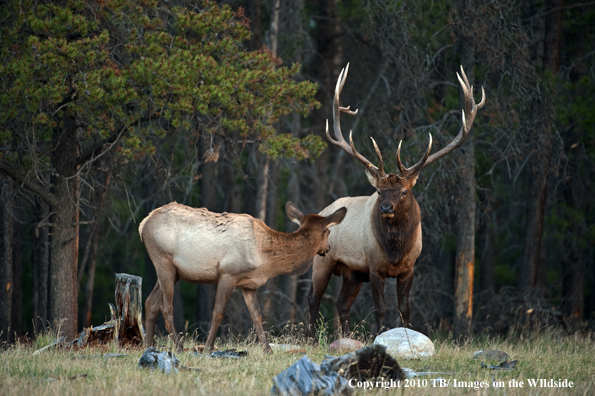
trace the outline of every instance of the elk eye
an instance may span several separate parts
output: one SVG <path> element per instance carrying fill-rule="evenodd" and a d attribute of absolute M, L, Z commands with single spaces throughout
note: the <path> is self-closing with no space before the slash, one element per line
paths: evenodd
<path fill-rule="evenodd" d="M 402 195 L 406 195 L 407 194 L 407 190 L 403 190 Z"/>
<path fill-rule="evenodd" d="M 381 193 L 379 189 L 377 189 L 377 192 L 380 196 Z"/>

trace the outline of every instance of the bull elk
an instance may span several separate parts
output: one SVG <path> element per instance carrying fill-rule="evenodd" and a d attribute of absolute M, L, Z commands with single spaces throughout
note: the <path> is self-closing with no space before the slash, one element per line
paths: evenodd
<path fill-rule="evenodd" d="M 339 106 L 339 96 L 344 86 L 348 71 L 348 64 L 338 77 L 333 103 L 334 139 L 330 136 L 327 120 L 326 135 L 328 140 L 365 166 L 367 178 L 376 191 L 370 196 L 340 198 L 320 212 L 323 217 L 341 207 L 348 207 L 348 213 L 343 222 L 334 229 L 329 241 L 332 248 L 325 257 L 314 257 L 312 285 L 308 298 L 310 307 L 310 336 L 314 335 L 319 317 L 319 309 L 321 300 L 332 274 L 343 277 L 342 288 L 336 304 L 341 323 L 341 330 L 345 333 L 349 331 L 349 315 L 351 307 L 364 282 L 370 282 L 375 307 L 376 331 L 380 334 L 385 314 L 384 293 L 384 282 L 386 278 L 396 278 L 399 311 L 404 325 L 409 325 L 409 293 L 413 280 L 414 264 L 422 250 L 422 233 L 420 209 L 412 191 L 421 170 L 457 148 L 464 142 L 471 128 L 477 111 L 485 102 L 485 93 L 482 87 L 482 101 L 477 105 L 473 98 L 473 90 L 461 66 L 461 75 L 456 74 L 464 92 L 465 108 L 462 113 L 462 128 L 453 141 L 439 151 L 431 155 L 432 137 L 430 133 L 428 147 L 422 159 L 410 168 L 403 166 L 400 157 L 400 142 L 395 157 L 400 174 L 385 174 L 381 152 L 372 137 L 372 141 L 378 160 L 377 167 L 356 151 L 351 134 L 349 145 L 344 139 L 340 125 L 340 113 L 356 114 L 357 110 Z"/>
<path fill-rule="evenodd" d="M 179 279 L 194 283 L 218 284 L 211 327 L 205 346 L 206 351 L 213 348 L 218 327 L 224 316 L 226 305 L 233 290 L 237 287 L 242 289 L 244 299 L 256 328 L 260 343 L 267 352 L 271 351 L 263 329 L 260 309 L 257 299 L 257 289 L 269 279 L 283 274 L 302 273 L 309 269 L 314 256 L 318 254 L 324 255 L 331 249 L 328 243 L 329 227 L 340 223 L 347 213 L 347 208 L 339 208 L 327 217 L 314 214 L 305 215 L 290 202 L 285 206 L 288 217 L 300 226 L 296 231 L 290 234 L 272 230 L 261 221 L 245 214 L 214 213 L 202 208 L 191 208 L 174 202 L 152 211 L 139 225 L 140 236 L 154 265 L 158 280 L 153 290 L 145 302 L 146 318 L 146 346 L 153 346 L 156 317 L 161 310 L 167 329 L 172 335 L 176 345 L 180 347 L 179 339 L 174 327 L 172 303 L 175 285 Z"/>

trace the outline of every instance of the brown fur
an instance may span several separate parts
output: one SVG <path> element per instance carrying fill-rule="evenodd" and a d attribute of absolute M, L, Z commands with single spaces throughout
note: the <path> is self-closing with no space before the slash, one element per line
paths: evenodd
<path fill-rule="evenodd" d="M 408 191 L 405 197 L 399 201 L 391 195 L 387 198 L 383 195 L 384 200 L 378 200 L 374 208 L 371 218 L 373 226 L 374 234 L 378 242 L 384 249 L 387 258 L 390 263 L 397 265 L 413 248 L 416 242 L 414 236 L 421 219 L 419 207 L 413 195 L 412 191 Z M 391 202 L 395 206 L 394 217 L 387 219 L 381 215 L 380 208 L 381 204 L 387 201 Z M 384 183 L 379 183 L 379 189 L 388 188 L 388 182 L 392 182 L 396 185 L 403 183 L 406 189 L 407 183 L 397 179 L 394 175 L 389 175 Z M 396 192 L 398 196 L 403 189 L 393 187 L 391 191 Z"/>
<path fill-rule="evenodd" d="M 217 330 L 224 314 L 226 305 L 232 291 L 237 287 L 241 288 L 261 343 L 266 351 L 270 351 L 262 325 L 262 319 L 256 295 L 257 288 L 276 275 L 307 271 L 315 254 L 326 254 L 330 248 L 328 244 L 329 227 L 341 223 L 347 211 L 344 207 L 325 217 L 314 214 L 305 216 L 289 202 L 287 206 L 288 217 L 300 224 L 300 229 L 290 234 L 272 230 L 261 221 L 246 214 L 214 213 L 202 208 L 192 208 L 172 202 L 151 212 L 140 224 L 139 233 L 157 272 L 158 281 L 145 303 L 147 335 L 146 339 L 148 346 L 152 346 L 157 315 L 160 310 L 164 317 L 167 329 L 179 347 L 179 340 L 173 324 L 173 293 L 175 283 L 180 279 L 196 283 L 217 283 L 218 285 L 211 329 L 205 346 L 207 350 L 213 347 Z"/>

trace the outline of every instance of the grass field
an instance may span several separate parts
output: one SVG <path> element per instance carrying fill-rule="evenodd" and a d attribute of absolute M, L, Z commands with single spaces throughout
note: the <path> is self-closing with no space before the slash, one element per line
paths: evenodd
<path fill-rule="evenodd" d="M 190 353 L 176 353 L 183 365 L 200 368 L 200 371 L 182 371 L 178 374 L 168 376 L 160 372 L 138 369 L 138 361 L 144 350 L 125 350 L 113 344 L 99 348 L 71 349 L 49 349 L 33 357 L 34 350 L 50 343 L 51 336 L 40 336 L 33 345 L 15 345 L 0 351 L 0 395 L 182 395 L 195 394 L 214 395 L 268 395 L 273 384 L 272 378 L 297 361 L 303 355 L 276 352 L 272 355 L 264 354 L 256 343 L 250 342 L 219 344 L 218 348 L 235 348 L 249 351 L 249 357 L 240 359 L 221 359 L 196 356 Z M 371 390 L 356 389 L 358 394 L 433 394 L 448 395 L 453 394 L 544 395 L 570 394 L 595 395 L 595 336 L 571 335 L 546 330 L 540 334 L 527 337 L 513 336 L 502 338 L 477 337 L 463 347 L 454 345 L 444 337 L 434 335 L 436 350 L 435 357 L 422 360 L 401 360 L 400 365 L 418 371 L 450 372 L 454 374 L 440 376 L 451 383 L 448 387 L 442 387 L 430 377 L 420 377 L 413 383 L 415 387 Z M 518 360 L 517 369 L 512 371 L 496 371 L 480 368 L 480 362 L 472 357 L 474 350 L 493 349 L 507 352 L 512 360 Z M 573 388 L 529 387 L 527 379 L 566 380 L 573 382 Z M 304 346 L 310 359 L 318 364 L 328 352 L 327 346 Z M 457 383 L 483 381 L 489 384 L 488 388 L 475 389 L 454 386 L 455 378 Z M 300 340 L 272 337 L 271 342 L 296 343 Z M 163 350 L 173 346 L 165 339 L 161 339 L 159 347 Z M 105 358 L 106 353 L 128 354 L 118 358 Z M 510 380 L 524 382 L 524 387 L 511 387 Z M 493 380 L 499 381 L 503 387 L 493 388 Z M 189 339 L 187 346 L 194 345 Z"/>

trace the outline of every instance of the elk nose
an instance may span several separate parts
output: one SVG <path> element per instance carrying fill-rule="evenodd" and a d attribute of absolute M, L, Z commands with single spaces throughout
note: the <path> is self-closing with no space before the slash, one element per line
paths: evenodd
<path fill-rule="evenodd" d="M 382 214 L 389 214 L 393 212 L 393 205 L 391 204 L 382 204 L 380 209 Z"/>

